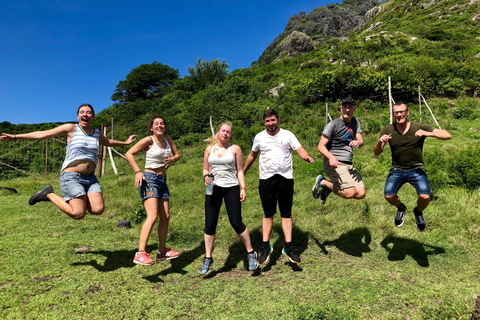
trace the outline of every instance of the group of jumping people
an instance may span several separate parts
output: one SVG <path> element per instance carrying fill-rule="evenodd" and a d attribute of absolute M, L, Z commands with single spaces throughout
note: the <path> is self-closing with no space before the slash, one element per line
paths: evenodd
<path fill-rule="evenodd" d="M 292 157 L 292 149 L 307 163 L 314 163 L 312 159 L 292 132 L 279 127 L 279 115 L 274 109 L 267 109 L 263 116 L 264 130 L 255 136 L 251 150 L 243 165 L 243 152 L 239 146 L 230 143 L 233 127 L 227 122 L 221 124 L 213 138 L 207 140 L 209 144 L 204 151 L 203 178 L 205 185 L 213 184 L 213 191 L 205 195 L 205 226 L 204 230 L 205 258 L 200 269 L 201 276 L 207 274 L 213 262 L 212 256 L 220 209 L 224 201 L 230 223 L 247 250 L 248 268 L 252 271 L 268 261 L 273 249 L 270 242 L 274 216 L 279 208 L 285 244 L 282 252 L 292 264 L 302 262 L 292 244 L 292 209 L 294 189 Z M 98 216 L 105 210 L 101 187 L 94 173 L 97 162 L 99 145 L 114 147 L 129 145 L 135 141 L 135 135 L 131 135 L 125 142 L 108 139 L 97 129 L 91 127 L 95 116 L 93 106 L 83 103 L 77 110 L 78 124 L 63 124 L 53 129 L 15 135 L 2 133 L 0 140 L 12 141 L 21 140 L 39 140 L 62 136 L 67 138 L 66 156 L 61 170 L 60 189 L 63 197 L 58 196 L 51 185 L 47 185 L 30 197 L 29 205 L 48 200 L 73 219 L 83 219 L 87 212 Z M 153 134 L 140 140 L 127 151 L 125 157 L 135 173 L 135 183 L 144 205 L 147 217 L 141 229 L 139 247 L 132 262 L 141 265 L 151 265 L 156 263 L 146 251 L 147 243 L 153 227 L 158 219 L 158 248 L 155 261 L 175 259 L 181 254 L 166 245 L 170 214 L 169 209 L 169 191 L 166 172 L 171 164 L 180 160 L 180 155 L 174 141 L 166 132 L 166 119 L 160 115 L 152 115 L 148 126 Z M 418 195 L 417 205 L 413 210 L 418 231 L 425 231 L 426 227 L 423 212 L 431 198 L 430 188 L 423 161 L 422 152 L 425 138 L 430 137 L 446 140 L 451 138 L 449 132 L 420 123 L 408 120 L 409 112 L 407 103 L 397 102 L 393 107 L 394 123 L 383 128 L 374 149 L 375 156 L 381 155 L 387 142 L 392 150 L 392 165 L 385 185 L 384 194 L 386 200 L 397 208 L 395 226 L 402 227 L 408 209 L 397 194 L 401 186 L 407 182 L 414 186 Z M 347 199 L 364 199 L 366 192 L 361 175 L 353 166 L 353 149 L 364 145 L 359 121 L 353 115 L 357 105 L 353 99 L 347 98 L 341 102 L 340 117 L 328 123 L 323 132 L 317 149 L 324 156 L 323 167 L 328 180 L 322 175 L 318 176 L 312 189 L 313 196 L 324 204 L 330 192 Z M 256 160 L 259 154 L 259 181 L 258 188 L 263 210 L 262 227 L 263 244 L 259 256 L 253 249 L 248 229 L 242 221 L 241 204 L 246 198 L 245 174 Z M 134 156 L 141 151 L 145 151 L 145 166 L 143 171 L 138 165 Z"/>

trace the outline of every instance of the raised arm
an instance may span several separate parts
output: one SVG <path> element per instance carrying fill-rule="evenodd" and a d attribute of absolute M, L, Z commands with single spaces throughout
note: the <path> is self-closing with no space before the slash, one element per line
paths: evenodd
<path fill-rule="evenodd" d="M 133 146 L 126 152 L 125 156 L 130 166 L 131 166 L 135 173 L 135 184 L 137 188 L 141 184 L 144 179 L 144 177 L 142 171 L 139 167 L 135 160 L 134 155 L 143 150 L 147 150 L 150 144 L 151 146 L 152 142 L 152 141 L 149 137 L 145 137 L 138 142 Z"/>
<path fill-rule="evenodd" d="M 173 140 L 169 135 L 165 135 L 165 137 L 170 145 L 173 156 L 171 157 L 169 156 L 165 157 L 165 168 L 167 169 L 171 163 L 179 161 L 181 157 L 175 144 Z"/>
<path fill-rule="evenodd" d="M 358 148 L 362 147 L 364 143 L 363 138 L 361 133 L 357 133 L 355 137 L 355 140 L 353 140 L 349 143 L 349 147 L 350 146 L 354 148 Z"/>
<path fill-rule="evenodd" d="M 131 135 L 125 142 L 121 141 L 114 140 L 106 138 L 103 134 L 104 133 L 100 133 L 99 140 L 100 144 L 108 147 L 123 146 L 130 145 L 130 144 L 137 139 L 135 139 L 136 135 Z"/>
<path fill-rule="evenodd" d="M 243 168 L 244 175 L 248 171 L 251 166 L 255 161 L 258 155 L 259 151 L 255 152 L 252 150 L 247 157 L 245 164 Z"/>
<path fill-rule="evenodd" d="M 320 140 L 317 148 L 320 153 L 326 158 L 329 160 L 329 163 L 331 167 L 337 168 L 339 164 L 338 159 L 329 151 L 328 150 L 326 146 L 330 140 L 330 138 L 325 135 L 322 135 L 321 140 Z"/>
<path fill-rule="evenodd" d="M 38 131 L 27 133 L 20 134 L 16 135 L 4 133 L 0 136 L 0 140 L 10 141 L 23 140 L 41 140 L 48 139 L 53 137 L 66 136 L 71 136 L 75 130 L 75 125 L 70 123 L 68 124 L 64 124 L 52 129 L 47 130 L 43 131 Z"/>
<path fill-rule="evenodd" d="M 420 129 L 415 134 L 416 137 L 421 137 L 423 136 L 428 137 L 432 137 L 437 138 L 443 140 L 447 140 L 451 139 L 451 135 L 445 130 L 441 129 L 435 129 L 431 132 L 430 132 Z"/>
<path fill-rule="evenodd" d="M 387 135 L 385 134 L 381 136 L 377 142 L 374 147 L 374 152 L 375 156 L 379 156 L 382 153 L 387 142 L 392 138 L 391 135 Z"/>

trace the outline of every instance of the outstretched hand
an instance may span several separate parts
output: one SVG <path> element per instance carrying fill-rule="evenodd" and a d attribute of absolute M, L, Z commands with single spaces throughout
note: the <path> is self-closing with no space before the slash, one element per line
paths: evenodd
<path fill-rule="evenodd" d="M 136 135 L 133 135 L 129 136 L 129 137 L 126 142 L 129 144 L 130 144 L 136 140 L 136 138 L 135 140 Z"/>
<path fill-rule="evenodd" d="M 388 135 L 385 134 L 381 136 L 378 141 L 382 143 L 384 143 L 388 142 L 388 140 L 392 139 L 391 133 L 390 135 Z"/>
<path fill-rule="evenodd" d="M 15 135 L 5 134 L 7 133 L 2 133 L 1 137 L 0 135 L 0 140 L 12 141 L 16 140 L 16 139 Z"/>

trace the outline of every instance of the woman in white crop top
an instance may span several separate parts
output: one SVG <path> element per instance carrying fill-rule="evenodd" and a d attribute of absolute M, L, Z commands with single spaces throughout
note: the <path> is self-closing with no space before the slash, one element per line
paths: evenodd
<path fill-rule="evenodd" d="M 133 262 L 142 265 L 150 265 L 154 263 L 149 254 L 145 251 L 149 236 L 158 217 L 159 218 L 158 229 L 158 238 L 159 247 L 156 256 L 156 261 L 172 259 L 178 257 L 179 253 L 170 248 L 166 248 L 166 241 L 170 216 L 169 209 L 169 200 L 170 196 L 167 181 L 166 171 L 170 165 L 180 159 L 180 155 L 174 142 L 170 136 L 165 134 L 166 128 L 166 121 L 161 115 L 152 115 L 150 122 L 150 128 L 152 135 L 142 139 L 131 148 L 126 154 L 127 161 L 135 172 L 135 184 L 139 189 L 140 197 L 144 204 L 147 217 L 142 227 L 139 244 L 139 249 L 135 256 Z M 141 151 L 145 151 L 145 171 L 142 172 L 135 160 L 134 156 Z"/>
<path fill-rule="evenodd" d="M 214 174 L 213 182 L 214 186 L 212 195 L 206 195 L 205 200 L 205 224 L 204 235 L 206 255 L 200 271 L 202 275 L 208 273 L 209 269 L 213 262 L 212 255 L 220 208 L 224 200 L 229 220 L 236 233 L 244 244 L 248 253 L 247 257 L 249 261 L 249 270 L 254 270 L 258 267 L 257 254 L 253 250 L 248 230 L 242 221 L 241 212 L 241 202 L 245 200 L 246 196 L 246 191 L 243 170 L 243 155 L 241 149 L 238 145 L 231 145 L 229 142 L 233 126 L 229 123 L 225 123 L 221 125 L 214 138 L 207 140 L 212 143 L 205 149 L 203 171 L 205 185 L 211 182 L 208 174 Z"/>
<path fill-rule="evenodd" d="M 78 124 L 67 123 L 49 130 L 13 135 L 3 133 L 0 140 L 14 141 L 19 140 L 41 140 L 63 136 L 67 136 L 67 150 L 60 177 L 60 188 L 63 198 L 55 194 L 52 185 L 47 185 L 29 199 L 30 206 L 42 201 L 50 201 L 70 217 L 77 220 L 84 218 L 87 211 L 94 215 L 101 215 L 104 210 L 104 203 L 101 188 L 94 172 L 97 162 L 99 145 L 112 147 L 130 145 L 135 139 L 135 135 L 131 135 L 125 142 L 108 139 L 99 130 L 91 126 L 95 116 L 94 108 L 88 104 L 82 104 L 77 111 Z"/>

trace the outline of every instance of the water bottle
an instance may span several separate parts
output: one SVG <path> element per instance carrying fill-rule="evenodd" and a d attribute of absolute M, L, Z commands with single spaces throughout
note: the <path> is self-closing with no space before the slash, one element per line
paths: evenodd
<path fill-rule="evenodd" d="M 206 195 L 212 195 L 213 191 L 213 182 L 214 178 L 213 174 L 208 174 L 209 180 L 210 178 L 210 182 L 211 183 L 207 184 L 206 191 Z"/>

